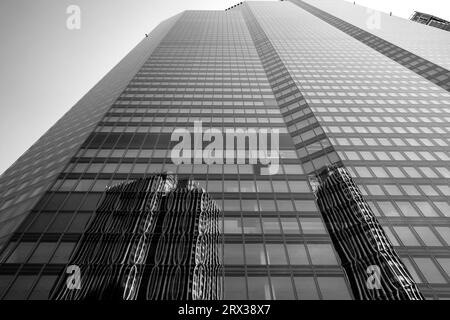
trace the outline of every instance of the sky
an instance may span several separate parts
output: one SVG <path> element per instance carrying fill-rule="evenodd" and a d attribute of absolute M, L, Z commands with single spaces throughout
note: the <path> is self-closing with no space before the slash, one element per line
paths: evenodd
<path fill-rule="evenodd" d="M 90 89 L 133 48 L 160 22 L 184 10 L 224 10 L 240 1 L 216 0 L 0 0 L 0 175 L 17 159 Z M 408 18 L 415 10 L 433 14 L 450 21 L 450 0 L 356 0 L 357 4 L 369 7 L 401 17 Z M 68 29 L 67 22 L 71 15 L 67 10 L 73 4 L 80 8 L 80 29 Z"/>

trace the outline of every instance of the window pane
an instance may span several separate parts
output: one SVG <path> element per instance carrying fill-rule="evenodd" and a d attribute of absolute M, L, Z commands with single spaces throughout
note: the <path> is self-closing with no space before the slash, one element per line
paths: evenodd
<path fill-rule="evenodd" d="M 246 299 L 246 292 L 245 277 L 225 277 L 224 288 L 225 286 L 225 299 L 228 300 L 242 300 Z"/>
<path fill-rule="evenodd" d="M 377 196 L 380 195 L 384 195 L 384 193 L 381 188 L 380 186 L 376 185 L 366 185 L 367 189 L 368 189 L 370 194 L 373 195 Z"/>
<path fill-rule="evenodd" d="M 240 203 L 238 199 L 234 199 L 236 200 L 224 200 L 224 211 L 233 212 L 240 211 Z"/>
<path fill-rule="evenodd" d="M 394 226 L 393 228 L 394 230 L 397 234 L 404 246 L 420 246 L 419 242 L 409 228 L 407 227 Z"/>
<path fill-rule="evenodd" d="M 425 244 L 425 245 L 430 246 L 442 246 L 442 244 L 440 242 L 431 230 L 431 229 L 427 227 L 422 227 L 418 226 L 413 228 L 415 229 L 415 230 L 419 235 Z"/>
<path fill-rule="evenodd" d="M 87 213 L 78 213 L 75 217 L 67 230 L 68 233 L 80 233 L 84 231 L 91 217 L 91 214 Z"/>
<path fill-rule="evenodd" d="M 257 200 L 242 200 L 242 210 L 245 211 L 258 211 L 258 204 Z M 237 201 L 239 200 L 235 200 L 233 201 Z"/>
<path fill-rule="evenodd" d="M 386 185 L 384 186 L 389 195 L 394 195 L 394 196 L 398 195 L 402 195 L 402 193 L 398 187 L 394 185 Z"/>
<path fill-rule="evenodd" d="M 304 174 L 302 166 L 298 165 L 286 165 L 286 164 L 282 166 L 284 166 L 285 172 L 287 175 L 292 174 Z"/>
<path fill-rule="evenodd" d="M 424 216 L 429 217 L 439 216 L 438 215 L 436 212 L 428 202 L 415 202 L 415 203 L 419 209 L 420 209 Z"/>
<path fill-rule="evenodd" d="M 289 212 L 294 211 L 294 208 L 291 200 L 277 200 L 278 210 L 278 211 L 283 212 Z"/>
<path fill-rule="evenodd" d="M 76 243 L 72 242 L 61 242 L 52 258 L 51 263 L 66 263 L 68 262 L 73 249 Z"/>
<path fill-rule="evenodd" d="M 5 297 L 5 300 L 22 300 L 26 299 L 32 286 L 33 286 L 36 276 L 32 275 L 21 275 L 17 277 L 17 278 L 10 289 Z"/>
<path fill-rule="evenodd" d="M 224 232 L 227 234 L 238 234 L 242 233 L 241 224 L 241 218 L 239 217 L 226 217 L 228 218 L 224 218 Z"/>
<path fill-rule="evenodd" d="M 59 191 L 71 191 L 76 185 L 78 181 L 79 180 L 65 180 L 62 184 L 59 189 Z"/>
<path fill-rule="evenodd" d="M 249 299 L 254 300 L 269 300 L 271 299 L 270 288 L 269 283 L 267 277 L 247 277 L 248 283 Z"/>
<path fill-rule="evenodd" d="M 13 275 L 0 275 L 0 298 L 2 297 L 6 290 L 9 286 L 14 277 Z"/>
<path fill-rule="evenodd" d="M 446 273 L 449 278 L 450 276 L 450 258 L 437 258 L 438 263 L 439 263 Z"/>
<path fill-rule="evenodd" d="M 399 216 L 399 215 L 393 205 L 389 202 L 378 202 L 378 204 L 381 210 L 385 216 Z"/>
<path fill-rule="evenodd" d="M 237 181 L 230 181 L 226 180 L 225 182 L 224 180 L 224 192 L 239 192 L 239 186 Z"/>
<path fill-rule="evenodd" d="M 281 223 L 283 231 L 286 234 L 299 234 L 300 232 L 298 222 L 296 218 L 281 218 Z"/>
<path fill-rule="evenodd" d="M 289 181 L 288 183 L 292 193 L 307 193 L 311 191 L 307 182 L 305 181 Z"/>
<path fill-rule="evenodd" d="M 268 264 L 273 265 L 282 265 L 287 264 L 286 256 L 284 246 L 281 244 L 267 244 L 266 247 L 268 258 Z"/>
<path fill-rule="evenodd" d="M 94 180 L 89 180 L 81 179 L 78 184 L 76 188 L 75 187 L 75 191 L 89 191 L 90 188 Z"/>
<path fill-rule="evenodd" d="M 265 252 L 263 244 L 245 244 L 246 263 L 252 265 L 265 265 L 266 261 Z"/>
<path fill-rule="evenodd" d="M 255 192 L 256 190 L 254 181 L 240 181 L 240 184 L 241 192 Z"/>
<path fill-rule="evenodd" d="M 272 192 L 272 189 L 270 181 L 266 181 L 260 180 L 262 181 L 256 181 L 257 191 L 260 192 Z"/>
<path fill-rule="evenodd" d="M 374 173 L 376 177 L 381 178 L 387 178 L 388 176 L 388 175 L 384 169 L 380 167 L 371 167 L 371 168 Z"/>
<path fill-rule="evenodd" d="M 104 192 L 109 182 L 109 180 L 97 180 L 94 184 L 93 188 L 92 186 L 92 191 Z"/>
<path fill-rule="evenodd" d="M 76 194 L 72 193 L 71 195 L 67 197 L 65 202 L 62 208 L 62 210 L 70 211 L 74 211 L 79 207 L 82 202 L 84 195 L 85 194 Z"/>
<path fill-rule="evenodd" d="M 432 283 L 446 283 L 446 281 L 439 271 L 430 258 L 414 258 L 414 260 L 427 281 L 427 282 Z"/>
<path fill-rule="evenodd" d="M 269 234 L 280 234 L 281 232 L 280 226 L 278 218 L 263 218 L 262 220 L 264 233 Z"/>
<path fill-rule="evenodd" d="M 415 186 L 411 185 L 403 185 L 402 187 L 408 195 L 413 196 L 420 195 L 420 193 Z"/>
<path fill-rule="evenodd" d="M 333 277 L 318 277 L 318 281 L 320 290 L 322 294 L 323 300 L 350 300 L 350 294 L 347 286 L 343 278 Z"/>
<path fill-rule="evenodd" d="M 309 265 L 309 263 L 305 245 L 301 244 L 287 244 L 286 247 L 287 247 L 290 263 L 292 265 Z"/>
<path fill-rule="evenodd" d="M 300 222 L 302 229 L 303 233 L 308 234 L 325 234 L 326 232 L 325 227 L 323 223 L 320 218 L 300 218 Z"/>
<path fill-rule="evenodd" d="M 368 169 L 364 167 L 355 167 L 355 169 L 359 176 L 363 178 L 371 178 L 372 176 Z"/>
<path fill-rule="evenodd" d="M 27 242 L 23 242 L 18 245 L 14 251 L 9 257 L 7 261 L 7 263 L 24 263 L 28 257 L 35 244 L 36 243 Z"/>
<path fill-rule="evenodd" d="M 64 232 L 71 219 L 72 219 L 73 213 L 58 213 L 53 222 L 47 231 L 47 232 L 52 233 L 60 233 Z"/>
<path fill-rule="evenodd" d="M 302 211 L 300 212 L 309 211 L 318 211 L 318 210 L 313 200 L 295 200 L 295 206 L 297 211 Z"/>
<path fill-rule="evenodd" d="M 32 294 L 30 295 L 29 299 L 34 300 L 47 300 L 49 297 L 50 290 L 52 289 L 53 285 L 57 278 L 57 276 L 49 275 L 43 275 L 41 277 L 36 285 L 33 290 Z"/>
<path fill-rule="evenodd" d="M 260 205 L 261 211 L 276 211 L 275 204 L 274 200 L 261 200 L 259 201 Z"/>
<path fill-rule="evenodd" d="M 421 175 L 420 174 L 415 168 L 411 167 L 404 167 L 403 169 L 405 170 L 408 175 L 412 178 L 421 178 Z"/>
<path fill-rule="evenodd" d="M 393 246 L 399 246 L 399 244 L 397 240 L 392 232 L 389 228 L 390 227 L 384 226 L 383 225 L 383 229 L 386 234 L 391 242 Z"/>
<path fill-rule="evenodd" d="M 243 251 L 242 244 L 226 244 L 228 243 L 224 244 L 224 261 L 225 265 L 229 264 L 233 265 L 234 264 L 243 264 L 244 262 L 243 255 Z"/>
<path fill-rule="evenodd" d="M 243 225 L 244 233 L 247 234 L 258 234 L 262 233 L 261 230 L 260 218 L 243 218 Z"/>
<path fill-rule="evenodd" d="M 438 208 L 444 216 L 449 217 L 450 217 L 450 205 L 446 202 L 434 202 L 434 205 L 438 207 Z"/>
<path fill-rule="evenodd" d="M 316 285 L 313 277 L 295 277 L 294 280 L 296 288 L 297 296 L 299 300 L 316 300 L 319 298 L 318 295 Z"/>
<path fill-rule="evenodd" d="M 439 227 L 435 227 L 435 228 L 439 234 L 444 240 L 446 243 L 446 244 L 450 246 L 450 227 L 449 227 L 437 226 Z"/>
<path fill-rule="evenodd" d="M 420 185 L 419 187 L 425 195 L 430 196 L 437 196 L 439 195 L 432 186 L 426 185 Z"/>
<path fill-rule="evenodd" d="M 405 176 L 401 170 L 399 168 L 395 167 L 388 167 L 387 169 L 391 174 L 393 177 L 398 178 L 404 178 Z"/>
<path fill-rule="evenodd" d="M 222 182 L 220 179 L 219 181 L 215 180 L 209 180 L 208 182 L 207 191 L 210 192 L 222 192 Z"/>
<path fill-rule="evenodd" d="M 290 277 L 271 277 L 271 280 L 273 292 L 273 298 L 276 300 L 290 300 L 294 299 L 293 289 L 292 285 L 292 281 Z"/>
<path fill-rule="evenodd" d="M 27 232 L 35 232 L 39 233 L 44 232 L 44 231 L 48 226 L 55 213 L 42 212 L 33 222 L 29 228 L 28 228 Z"/>
<path fill-rule="evenodd" d="M 408 271 L 409 271 L 415 282 L 419 283 L 423 282 L 417 273 L 416 269 L 415 269 L 410 260 L 411 259 L 405 258 L 401 258 L 401 259 Z"/>
<path fill-rule="evenodd" d="M 253 167 L 252 165 L 238 165 L 240 175 L 241 174 L 254 174 Z"/>
<path fill-rule="evenodd" d="M 281 192 L 286 193 L 284 192 L 289 192 L 288 186 L 286 182 L 287 181 L 272 181 L 273 187 L 276 192 Z"/>
<path fill-rule="evenodd" d="M 403 214 L 404 215 L 409 217 L 414 216 L 419 216 L 419 215 L 412 205 L 408 202 L 399 201 L 395 203 L 399 206 L 400 210 Z"/>
<path fill-rule="evenodd" d="M 312 264 L 323 265 L 336 265 L 337 261 L 331 245 L 327 244 L 308 244 L 308 249 L 311 257 L 312 263 Z"/>
<path fill-rule="evenodd" d="M 48 262 L 56 246 L 56 243 L 52 242 L 41 242 L 36 249 L 33 254 L 29 261 L 31 263 L 44 263 Z"/>

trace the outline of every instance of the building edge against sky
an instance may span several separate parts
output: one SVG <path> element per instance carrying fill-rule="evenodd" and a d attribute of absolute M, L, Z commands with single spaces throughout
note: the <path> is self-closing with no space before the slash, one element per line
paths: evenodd
<path fill-rule="evenodd" d="M 190 174 L 203 183 L 212 197 L 221 202 L 224 210 L 226 298 L 298 298 L 350 298 L 351 294 L 312 195 L 308 175 L 326 164 L 340 162 L 347 167 L 416 282 L 427 298 L 449 297 L 450 244 L 448 167 L 449 117 L 448 69 L 450 65 L 448 32 L 381 14 L 375 29 L 367 21 L 374 13 L 341 1 L 246 2 L 228 11 L 186 11 L 162 23 L 11 167 L 0 177 L 0 237 L 7 246 L 0 259 L 1 297 L 6 298 L 42 298 L 67 260 L 98 200 L 98 195 L 107 184 L 170 168 L 183 174 Z M 195 118 L 218 128 L 235 127 L 279 128 L 280 132 L 281 172 L 272 176 L 259 176 L 257 165 L 215 166 L 174 166 L 170 161 L 170 132 L 177 127 L 191 127 Z M 374 50 L 352 35 L 352 29 L 341 29 L 337 17 L 395 46 L 406 58 L 398 63 L 392 53 L 383 50 L 384 42 Z M 279 65 L 269 66 L 271 57 L 263 61 L 257 50 L 261 29 L 280 61 Z M 415 71 L 418 56 L 426 68 Z M 329 14 L 308 9 L 310 5 Z"/>

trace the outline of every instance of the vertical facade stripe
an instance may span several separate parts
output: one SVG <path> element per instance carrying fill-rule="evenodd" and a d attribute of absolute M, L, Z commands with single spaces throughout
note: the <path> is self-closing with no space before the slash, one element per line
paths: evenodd
<path fill-rule="evenodd" d="M 249 30 L 264 69 L 283 117 L 288 130 L 292 130 L 293 125 L 299 121 L 306 124 L 294 131 L 289 132 L 292 137 L 299 132 L 321 127 L 319 123 L 303 95 L 295 83 L 289 72 L 267 36 L 246 2 L 242 9 L 245 21 Z M 320 167 L 334 163 L 339 163 L 341 162 L 333 147 L 324 133 L 315 138 L 324 142 L 325 148 L 307 156 L 299 160 L 303 162 L 311 161 L 313 157 L 317 163 L 321 162 Z M 295 144 L 296 149 L 302 148 L 315 141 L 302 141 Z M 295 113 L 302 113 L 300 117 L 291 117 Z"/>

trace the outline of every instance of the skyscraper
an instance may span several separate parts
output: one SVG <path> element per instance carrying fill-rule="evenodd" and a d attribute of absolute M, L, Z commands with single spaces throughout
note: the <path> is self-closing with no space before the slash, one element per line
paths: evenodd
<path fill-rule="evenodd" d="M 225 299 L 348 299 L 356 298 L 316 203 L 313 178 L 324 166 L 335 164 L 346 168 L 407 269 L 424 296 L 431 299 L 450 298 L 449 156 L 450 110 L 450 36 L 448 32 L 370 10 L 344 1 L 330 0 L 294 0 L 278 2 L 244 2 L 223 11 L 186 11 L 162 23 L 135 48 L 9 169 L 0 177 L 0 297 L 4 299 L 45 299 L 80 238 L 106 186 L 167 171 L 192 176 L 223 209 Z M 268 161 L 264 156 L 275 150 L 258 150 L 259 162 L 255 161 L 252 146 L 261 147 L 265 142 L 279 150 L 279 156 Z M 208 142 L 227 144 L 226 153 L 208 157 Z M 186 142 L 192 132 L 192 152 L 180 154 L 178 145 Z M 246 134 L 247 143 L 239 145 L 240 134 Z M 246 162 L 238 158 L 243 150 Z"/>

